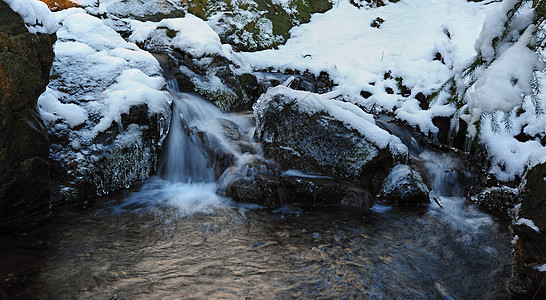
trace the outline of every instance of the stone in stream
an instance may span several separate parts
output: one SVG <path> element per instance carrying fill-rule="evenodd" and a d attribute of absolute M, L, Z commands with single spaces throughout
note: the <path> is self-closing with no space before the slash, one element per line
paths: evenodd
<path fill-rule="evenodd" d="M 45 89 L 49 79 L 49 73 L 54 57 L 52 46 L 56 39 L 54 34 L 39 33 L 33 34 L 29 33 L 22 18 L 5 3 L 0 0 L 0 226 L 15 221 L 21 221 L 25 218 L 38 213 L 47 213 L 49 204 L 49 176 L 50 166 L 48 162 L 49 143 L 44 124 L 37 111 L 36 104 L 38 97 Z"/>
<path fill-rule="evenodd" d="M 417 205 L 430 202 L 429 197 L 429 190 L 419 173 L 407 165 L 396 165 L 391 171 L 384 182 L 380 192 L 380 197 L 386 199 L 399 205 Z"/>
<path fill-rule="evenodd" d="M 365 113 L 355 105 L 335 99 L 329 94 L 320 95 L 308 92 L 296 91 L 283 86 L 268 89 L 253 107 L 257 125 L 255 136 L 263 145 L 265 157 L 273 159 L 279 163 L 282 169 L 296 169 L 308 173 L 319 174 L 347 180 L 359 185 L 374 194 L 378 192 L 394 161 L 403 161 L 407 153 L 407 147 L 401 143 L 399 139 L 376 126 L 372 116 Z"/>

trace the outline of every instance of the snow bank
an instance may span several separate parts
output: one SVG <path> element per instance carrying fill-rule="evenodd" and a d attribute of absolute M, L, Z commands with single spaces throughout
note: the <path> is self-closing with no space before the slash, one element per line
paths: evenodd
<path fill-rule="evenodd" d="M 21 15 L 29 32 L 33 34 L 38 33 L 45 33 L 50 34 L 54 33 L 58 30 L 59 26 L 46 4 L 37 0 L 2 0 L 9 5 L 12 10 Z"/>
<path fill-rule="evenodd" d="M 522 104 L 523 95 L 529 95 L 533 93 L 531 82 L 535 71 L 544 70 L 544 64 L 539 58 L 538 54 L 534 51 L 528 48 L 535 26 L 529 26 L 517 42 L 505 51 L 496 59 L 491 64 L 487 69 L 477 75 L 478 79 L 475 84 L 474 91 L 469 94 L 468 106 L 471 116 L 470 123 L 472 124 L 479 120 L 483 114 L 490 114 L 496 111 L 510 112 L 514 108 Z M 470 133 L 475 135 L 475 129 Z"/>
<path fill-rule="evenodd" d="M 415 126 L 420 127 L 423 132 L 437 132 L 437 128 L 430 122 L 433 116 L 447 116 L 453 109 L 438 107 L 444 103 L 433 103 L 433 109 L 425 113 L 417 104 L 415 97 L 419 92 L 429 96 L 443 84 L 451 75 L 450 67 L 465 60 L 474 55 L 473 45 L 487 10 L 497 4 L 492 4 L 485 7 L 481 4 L 458 1 L 409 0 L 374 9 L 358 9 L 347 1 L 339 1 L 329 12 L 313 15 L 310 23 L 302 25 L 291 30 L 291 38 L 277 50 L 269 50 L 243 54 L 255 69 L 294 70 L 309 71 L 317 76 L 322 71 L 327 72 L 341 90 L 353 97 L 360 106 L 373 107 L 379 111 L 391 111 L 395 109 L 397 117 Z M 403 79 L 403 83 L 411 92 L 408 98 L 401 96 L 397 78 Z M 371 22 L 379 16 L 386 21 L 378 28 L 370 27 Z M 361 91 L 371 92 L 372 96 L 366 99 L 359 95 Z M 436 53 L 441 53 L 444 64 L 434 58 Z"/>

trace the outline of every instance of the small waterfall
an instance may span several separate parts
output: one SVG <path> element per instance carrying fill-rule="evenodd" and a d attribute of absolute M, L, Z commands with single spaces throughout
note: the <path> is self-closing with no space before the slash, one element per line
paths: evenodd
<path fill-rule="evenodd" d="M 214 182 L 214 171 L 205 155 L 206 150 L 203 141 L 196 130 L 207 121 L 213 121 L 217 116 L 218 112 L 216 108 L 205 102 L 197 96 L 190 94 L 173 93 L 173 113 L 170 130 L 168 137 L 164 154 L 160 166 L 159 175 L 163 178 L 175 182 Z"/>
<path fill-rule="evenodd" d="M 157 176 L 151 179 L 137 192 L 131 194 L 123 205 L 134 210 L 139 207 L 153 207 L 159 205 L 175 206 L 181 214 L 192 214 L 196 212 L 205 212 L 214 207 L 229 202 L 227 198 L 221 196 L 216 193 L 234 178 L 231 174 L 233 170 L 225 170 L 229 165 L 234 165 L 238 168 L 244 168 L 247 160 L 253 159 L 257 156 L 261 157 L 261 148 L 257 145 L 250 145 L 244 141 L 251 141 L 254 128 L 251 115 L 239 115 L 222 112 L 215 106 L 197 94 L 180 92 L 176 80 L 170 78 L 168 82 L 173 101 L 173 112 L 169 132 L 163 153 L 160 159 L 160 164 Z M 245 145 L 245 152 L 240 148 Z"/>

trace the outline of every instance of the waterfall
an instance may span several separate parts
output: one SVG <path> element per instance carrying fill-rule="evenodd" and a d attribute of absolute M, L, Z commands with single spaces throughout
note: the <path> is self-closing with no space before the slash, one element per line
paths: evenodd
<path fill-rule="evenodd" d="M 172 79 L 168 81 L 173 102 L 173 112 L 165 147 L 161 157 L 157 176 L 153 177 L 144 184 L 139 191 L 131 194 L 126 200 L 124 206 L 135 210 L 135 206 L 143 208 L 147 207 L 166 206 L 176 207 L 181 214 L 192 214 L 196 212 L 212 212 L 212 208 L 226 203 L 230 200 L 217 194 L 228 183 L 234 179 L 233 170 L 226 170 L 227 166 L 234 165 L 242 168 L 248 160 L 257 156 L 261 157 L 261 150 L 258 144 L 249 145 L 244 142 L 252 140 L 254 126 L 251 115 L 240 115 L 223 112 L 211 103 L 197 94 L 180 92 L 176 80 Z M 241 144 L 245 144 L 246 150 L 242 151 Z"/>

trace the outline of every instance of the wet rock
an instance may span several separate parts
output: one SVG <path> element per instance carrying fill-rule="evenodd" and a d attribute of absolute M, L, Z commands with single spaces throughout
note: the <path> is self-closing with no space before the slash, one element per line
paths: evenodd
<path fill-rule="evenodd" d="M 298 204 L 311 207 L 322 207 L 347 206 L 368 209 L 373 203 L 373 196 L 362 188 L 350 182 L 330 177 L 320 176 L 310 176 L 296 171 L 297 174 L 284 174 L 280 177 L 279 174 L 259 174 L 250 178 L 238 178 L 230 183 L 226 190 L 226 195 L 232 197 L 233 200 L 243 203 L 252 203 L 272 208 L 277 208 L 284 205 L 297 203 Z"/>
<path fill-rule="evenodd" d="M 323 176 L 313 176 L 293 174 L 285 174 L 283 176 L 283 181 L 290 189 L 293 193 L 294 199 L 288 199 L 293 202 L 315 207 L 347 206 L 361 208 L 370 208 L 373 203 L 373 196 L 368 192 L 353 183 L 335 178 Z"/>
<path fill-rule="evenodd" d="M 263 144 L 265 156 L 273 159 L 279 163 L 283 169 L 297 169 L 309 173 L 326 175 L 343 179 L 358 183 L 368 190 L 376 192 L 394 160 L 401 158 L 407 149 L 399 140 L 375 125 L 357 116 L 350 116 L 359 124 L 348 125 L 349 119 L 337 119 L 328 110 L 336 111 L 336 105 L 347 106 L 345 112 L 350 109 L 359 113 L 360 109 L 352 104 L 330 100 L 323 96 L 306 92 L 295 91 L 283 86 L 268 89 L 266 94 L 262 95 L 254 107 L 254 111 L 257 124 L 256 137 Z M 352 129 L 363 124 L 370 127 L 365 129 L 376 134 L 373 138 L 366 136 L 360 131 Z M 381 141 L 373 139 L 379 136 L 382 136 Z M 383 143 L 380 147 L 377 142 Z M 386 147 L 387 142 L 390 146 Z"/>
<path fill-rule="evenodd" d="M 478 194 L 471 196 L 470 200 L 486 211 L 506 220 L 512 219 L 514 213 L 513 208 L 520 202 L 520 198 L 517 189 L 515 189 L 504 186 L 502 187 L 491 187 L 485 188 Z"/>
<path fill-rule="evenodd" d="M 514 222 L 513 231 L 515 236 L 514 250 L 515 258 L 512 277 L 509 283 L 509 287 L 510 291 L 521 297 L 529 299 L 542 299 L 546 298 L 546 201 L 546 186 L 545 182 L 546 174 L 546 163 L 542 163 L 532 168 L 526 175 L 526 183 L 523 189 L 522 203 L 518 213 L 518 219 Z"/>
<path fill-rule="evenodd" d="M 171 22 L 157 23 L 155 29 L 146 33 L 135 32 L 138 38 L 133 39 L 145 49 L 154 53 L 159 53 L 163 64 L 169 66 L 172 71 L 172 76 L 177 80 L 180 91 L 185 92 L 197 92 L 220 108 L 225 111 L 237 111 L 251 108 L 253 102 L 257 99 L 259 92 L 257 80 L 249 66 L 241 56 L 233 51 L 229 45 L 222 45 L 218 37 L 205 22 L 193 16 L 177 19 L 178 24 L 190 24 L 182 29 L 176 26 Z M 200 26 L 200 30 L 207 33 L 197 37 L 192 34 L 195 26 Z"/>
<path fill-rule="evenodd" d="M 0 5 L 0 185 L 0 226 L 15 221 L 20 221 L 37 213 L 47 213 L 49 202 L 49 186 L 48 182 L 50 166 L 47 161 L 49 152 L 49 143 L 43 122 L 36 110 L 36 104 L 38 97 L 45 89 L 49 79 L 49 73 L 54 56 L 52 46 L 56 39 L 55 35 L 50 35 L 41 33 L 30 34 L 20 16 L 11 10 L 9 6 L 2 1 Z"/>
<path fill-rule="evenodd" d="M 385 199 L 393 202 L 399 205 L 417 205 L 430 202 L 429 195 L 429 189 L 424 183 L 420 174 L 407 165 L 396 165 L 391 171 L 385 180 L 381 189 L 380 196 Z"/>

